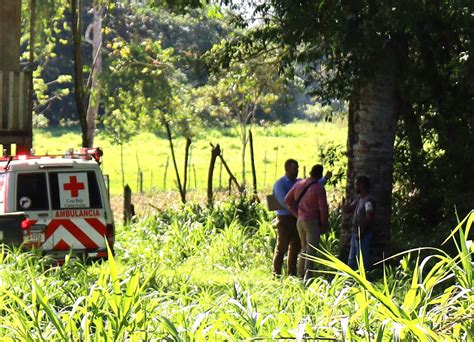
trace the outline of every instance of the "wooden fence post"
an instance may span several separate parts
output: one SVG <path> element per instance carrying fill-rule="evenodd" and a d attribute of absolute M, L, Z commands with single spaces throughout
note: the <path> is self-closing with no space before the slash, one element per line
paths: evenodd
<path fill-rule="evenodd" d="M 244 187 L 240 185 L 228 166 L 223 157 L 222 153 L 221 152 L 218 156 L 220 159 L 228 174 L 230 178 L 230 182 L 233 182 L 236 186 L 240 193 L 241 194 L 243 193 L 244 189 Z M 214 149 L 214 144 L 213 146 L 211 142 L 211 145 Z"/>
<path fill-rule="evenodd" d="M 134 209 L 134 207 L 131 200 L 132 200 L 132 193 L 131 189 L 128 184 L 124 187 L 124 205 L 123 209 L 124 215 L 124 223 L 126 223 L 130 222 L 132 218 L 135 214 Z"/>
<path fill-rule="evenodd" d="M 217 158 L 220 154 L 221 153 L 220 146 L 218 143 L 215 147 L 211 144 L 212 150 L 211 155 L 211 159 L 208 173 L 208 177 L 207 192 L 208 205 L 211 206 L 213 202 L 213 175 L 215 164 Z"/>
<path fill-rule="evenodd" d="M 223 189 L 222 184 L 222 175 L 223 165 L 222 161 L 220 161 L 219 172 L 219 190 L 222 190 Z"/>
<path fill-rule="evenodd" d="M 138 173 L 138 190 L 141 195 L 143 192 L 143 171 L 140 170 Z"/>
<path fill-rule="evenodd" d="M 153 172 L 151 169 L 150 174 L 150 190 L 153 190 Z"/>

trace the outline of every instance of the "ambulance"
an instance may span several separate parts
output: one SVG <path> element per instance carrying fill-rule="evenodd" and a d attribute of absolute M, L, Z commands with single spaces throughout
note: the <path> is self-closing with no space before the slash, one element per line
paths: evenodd
<path fill-rule="evenodd" d="M 7 216 L 13 213 L 24 213 L 26 219 L 21 222 L 23 245 L 29 248 L 37 248 L 56 259 L 61 261 L 68 254 L 94 259 L 107 258 L 107 242 L 112 251 L 115 237 L 113 214 L 110 206 L 109 193 L 100 168 L 101 149 L 84 149 L 77 152 L 71 151 L 57 156 L 25 154 L 0 158 L 0 216 Z"/>

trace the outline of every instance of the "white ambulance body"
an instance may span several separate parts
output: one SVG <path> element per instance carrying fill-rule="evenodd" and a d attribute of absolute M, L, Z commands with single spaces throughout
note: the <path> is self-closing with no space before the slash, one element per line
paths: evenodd
<path fill-rule="evenodd" d="M 69 153 L 63 156 L 45 156 L 23 155 L 0 158 L 0 214 L 19 212 L 24 212 L 28 218 L 28 224 L 22 223 L 24 238 L 24 243 L 27 247 L 38 248 L 57 259 L 63 259 L 68 253 L 93 258 L 107 258 L 106 239 L 112 251 L 114 242 L 114 223 L 107 188 L 99 166 L 100 150 L 84 150 L 80 153 Z"/>

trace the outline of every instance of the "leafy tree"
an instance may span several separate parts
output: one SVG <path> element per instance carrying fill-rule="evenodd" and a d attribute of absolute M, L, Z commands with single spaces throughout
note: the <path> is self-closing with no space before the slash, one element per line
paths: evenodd
<path fill-rule="evenodd" d="M 62 100 L 70 94 L 69 86 L 73 78 L 67 73 L 62 74 L 59 72 L 50 76 L 49 71 L 53 65 L 48 63 L 53 59 L 57 57 L 56 46 L 63 43 L 63 39 L 54 34 L 61 29 L 67 2 L 64 0 L 46 0 L 42 1 L 32 0 L 22 0 L 22 13 L 21 20 L 22 34 L 20 42 L 22 51 L 21 64 L 27 69 L 32 72 L 33 83 L 33 121 L 43 122 L 48 120 L 43 116 L 44 112 L 49 110 L 54 103 Z M 36 120 L 35 113 L 40 117 Z"/>
<path fill-rule="evenodd" d="M 244 62 L 234 61 L 212 76 L 208 84 L 195 90 L 196 106 L 201 115 L 205 114 L 216 120 L 235 127 L 241 140 L 242 148 L 241 160 L 242 166 L 242 184 L 246 184 L 246 148 L 249 141 L 249 131 L 254 123 L 257 111 L 267 112 L 271 110 L 271 105 L 277 101 L 284 88 L 284 80 L 278 74 L 274 63 L 270 60 L 254 58 Z M 209 58 L 219 53 L 220 47 L 216 45 L 210 53 Z"/>
<path fill-rule="evenodd" d="M 216 19 L 216 15 L 209 16 L 210 10 L 202 9 L 187 10 L 183 13 L 174 13 L 162 8 L 143 6 L 117 6 L 109 16 L 107 26 L 111 31 L 108 35 L 118 36 L 127 41 L 151 39 L 155 41 L 159 40 L 164 48 L 173 48 L 176 56 L 176 65 L 187 77 L 189 82 L 194 86 L 206 84 L 208 77 L 208 68 L 204 60 L 200 57 L 227 35 L 230 29 L 224 20 Z"/>
<path fill-rule="evenodd" d="M 406 77 L 398 85 L 397 92 L 399 99 L 400 123 L 398 133 L 397 152 L 399 156 L 395 175 L 400 187 L 396 197 L 400 207 L 394 217 L 397 221 L 401 234 L 410 235 L 414 227 L 418 227 L 415 235 L 422 236 L 432 244 L 438 244 L 447 228 L 443 227 L 454 223 L 456 219 L 454 214 L 455 208 L 459 215 L 464 215 L 474 207 L 472 192 L 474 181 L 469 170 L 465 165 L 472 165 L 474 161 L 472 153 L 467 152 L 474 148 L 473 130 L 474 124 L 474 87 L 471 81 L 474 70 L 474 66 L 470 59 L 473 49 L 472 39 L 473 25 L 469 3 L 465 1 L 453 1 L 445 3 L 436 3 L 428 5 L 414 4 L 409 8 L 410 14 L 419 18 L 416 28 L 416 35 L 410 36 L 400 50 L 400 73 Z"/>
<path fill-rule="evenodd" d="M 86 41 L 92 45 L 92 51 L 91 66 L 87 85 L 84 81 L 84 66 L 82 54 L 83 15 L 84 5 L 83 0 L 70 0 L 70 5 L 74 58 L 74 77 L 76 106 L 82 134 L 82 144 L 86 147 L 92 147 L 95 134 L 96 120 L 98 114 L 101 85 L 99 81 L 100 75 L 102 71 L 102 47 L 103 43 L 102 26 L 102 17 L 105 10 L 105 0 L 92 0 L 91 4 L 92 22 L 85 31 L 85 35 Z"/>
<path fill-rule="evenodd" d="M 104 131 L 105 135 L 114 143 L 118 144 L 120 147 L 121 168 L 122 182 L 122 189 L 125 185 L 125 171 L 123 149 L 123 145 L 130 141 L 133 136 L 137 134 L 138 127 L 135 113 L 125 106 L 120 106 L 121 109 L 118 108 L 114 109 L 109 113 L 103 117 Z M 124 98 L 127 98 L 129 94 L 119 90 L 115 95 L 114 101 L 122 102 Z"/>
<path fill-rule="evenodd" d="M 377 199 L 377 223 L 381 233 L 378 240 L 388 240 L 391 203 L 393 148 L 396 120 L 394 87 L 396 68 L 393 58 L 395 37 L 391 36 L 393 22 L 383 16 L 391 16 L 386 7 L 364 2 L 338 4 L 320 1 L 313 2 L 301 1 L 297 4 L 287 1 L 270 1 L 275 15 L 264 31 L 260 31 L 264 36 L 284 44 L 287 48 L 283 61 L 298 61 L 304 64 L 303 72 L 314 93 L 329 101 L 334 98 L 349 100 L 349 135 L 348 142 L 349 164 L 347 188 L 348 195 L 352 196 L 352 185 L 356 174 L 364 174 L 373 181 L 373 191 Z M 348 246 L 347 233 L 342 235 L 342 246 Z M 269 7 L 263 5 L 260 9 L 266 11 Z"/>
<path fill-rule="evenodd" d="M 69 85 L 73 79 L 60 74 L 50 79 L 52 61 L 58 62 L 66 56 L 57 57 L 63 54 L 58 46 L 67 45 L 72 41 L 72 65 L 66 63 L 67 67 L 74 66 L 74 93 L 76 100 L 76 109 L 83 134 L 83 146 L 92 146 L 95 130 L 95 119 L 97 115 L 98 107 L 99 85 L 97 81 L 101 66 L 101 56 L 100 52 L 101 40 L 100 14 L 103 1 L 93 0 L 91 4 L 93 10 L 94 38 L 91 74 L 86 85 L 84 79 L 84 66 L 82 42 L 84 15 L 85 9 L 89 7 L 89 2 L 81 0 L 63 0 L 38 2 L 34 0 L 30 0 L 26 5 L 24 24 L 25 29 L 29 29 L 29 36 L 25 33 L 22 38 L 24 42 L 29 38 L 29 68 L 35 68 L 35 51 L 37 51 L 38 67 L 33 71 L 34 88 L 37 100 L 34 110 L 41 113 L 49 109 L 54 102 L 66 98 L 71 93 L 69 87 L 63 89 L 62 85 Z M 72 70 L 65 68 L 66 73 L 73 74 Z M 65 67 L 59 63 L 59 70 Z M 67 32 L 73 36 L 67 35 L 63 36 Z M 89 90 L 88 84 L 92 84 Z"/>
<path fill-rule="evenodd" d="M 344 2 L 271 0 L 257 7 L 256 14 L 263 16 L 264 25 L 254 27 L 244 40 L 229 43 L 228 53 L 222 58 L 223 63 L 241 55 L 241 51 L 266 51 L 275 44 L 280 46 L 282 65 L 287 66 L 298 66 L 297 71 L 305 77 L 309 90 L 328 102 L 334 99 L 349 101 L 349 126 L 348 147 L 349 161 L 347 194 L 352 196 L 354 175 L 367 174 L 374 183 L 373 191 L 378 199 L 377 220 L 380 231 L 379 242 L 388 240 L 391 208 L 393 149 L 398 118 L 402 117 L 406 126 L 402 126 L 412 142 L 424 147 L 418 120 L 427 124 L 438 123 L 430 131 L 435 134 L 435 145 L 441 147 L 437 139 L 446 136 L 443 132 L 454 131 L 467 133 L 472 125 L 472 114 L 465 115 L 459 110 L 457 116 L 447 115 L 450 101 L 446 101 L 445 94 L 456 94 L 451 98 L 464 104 L 466 98 L 472 98 L 472 86 L 465 82 L 465 75 L 472 75 L 472 67 L 463 61 L 472 49 L 472 23 L 468 1 L 455 1 L 428 3 L 416 1 Z M 460 150 L 449 139 L 444 140 L 444 150 Z M 348 224 L 341 234 L 343 248 L 348 244 Z M 463 143 L 472 146 L 470 139 L 463 139 Z M 460 81 L 466 87 L 457 87 Z"/>
<path fill-rule="evenodd" d="M 117 6 L 106 29 L 111 41 L 107 46 L 111 58 L 106 60 L 110 64 L 103 77 L 103 81 L 112 96 L 106 101 L 106 112 L 123 107 L 129 107 L 142 119 L 138 119 L 140 129 L 148 130 L 156 134 L 165 133 L 169 140 L 178 186 L 182 201 L 185 202 L 186 198 L 189 151 L 192 139 L 199 132 L 200 122 L 199 117 L 191 115 L 194 111 L 189 79 L 194 84 L 205 83 L 207 72 L 204 64 L 199 60 L 199 56 L 210 48 L 224 30 L 220 28 L 220 24 L 209 18 L 197 10 L 183 15 L 171 15 L 162 10 L 158 11 L 147 6 Z M 184 163 L 184 175 L 181 179 L 174 153 L 174 145 L 173 140 L 175 135 L 185 136 L 186 142 L 186 151 Z M 112 84 L 120 84 L 122 89 L 128 93 L 130 100 L 114 96 L 115 88 Z M 177 46 L 176 50 L 169 46 Z"/>
<path fill-rule="evenodd" d="M 104 116 L 104 125 L 118 124 L 118 130 L 126 129 L 127 125 L 123 125 L 119 118 L 113 119 L 113 113 L 128 113 L 127 117 L 134 123 L 130 136 L 140 130 L 147 130 L 156 134 L 165 131 L 169 141 L 179 189 L 182 201 L 186 202 L 186 190 L 188 154 L 192 138 L 199 127 L 198 120 L 191 115 L 189 90 L 185 86 L 186 77 L 174 66 L 175 57 L 172 49 L 163 49 L 159 41 L 146 40 L 140 43 L 127 43 L 121 39 L 117 38 L 107 46 L 112 56 L 114 57 L 108 71 L 103 75 L 108 80 L 104 84 L 109 95 L 106 104 L 107 113 L 112 113 L 112 120 L 106 119 L 110 114 Z M 173 137 L 173 130 L 183 135 L 187 139 L 184 178 L 182 183 L 174 152 Z M 115 128 L 107 130 L 113 135 Z M 115 87 L 118 83 L 121 87 Z"/>

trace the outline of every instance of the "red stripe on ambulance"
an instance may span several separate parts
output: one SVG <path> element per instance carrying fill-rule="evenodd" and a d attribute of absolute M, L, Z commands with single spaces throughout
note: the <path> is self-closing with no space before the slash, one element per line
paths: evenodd
<path fill-rule="evenodd" d="M 99 219 L 95 218 L 87 218 L 84 220 L 100 234 L 100 235 L 105 236 L 106 234 L 106 227 L 103 221 Z"/>
<path fill-rule="evenodd" d="M 93 241 L 79 228 L 70 220 L 52 220 L 48 227 L 46 237 L 47 239 L 51 235 L 60 227 L 64 228 L 69 232 L 86 248 L 98 248 L 98 245 Z M 55 247 L 54 249 L 56 249 L 56 245 Z"/>
<path fill-rule="evenodd" d="M 69 250 L 70 248 L 70 247 L 65 241 L 61 239 L 56 245 L 55 248 L 57 250 Z"/>
<path fill-rule="evenodd" d="M 100 219 L 86 219 L 64 220 L 60 219 L 58 220 L 53 220 L 49 223 L 45 233 L 46 242 L 52 238 L 54 245 L 53 249 L 58 250 L 68 249 L 72 247 L 77 248 L 81 248 L 96 249 L 104 245 L 105 225 Z M 74 244 L 74 240 L 82 246 L 71 246 L 71 243 Z M 71 237 L 73 240 L 67 242 L 63 240 L 71 240 Z M 65 234 L 70 236 L 64 236 Z"/>

